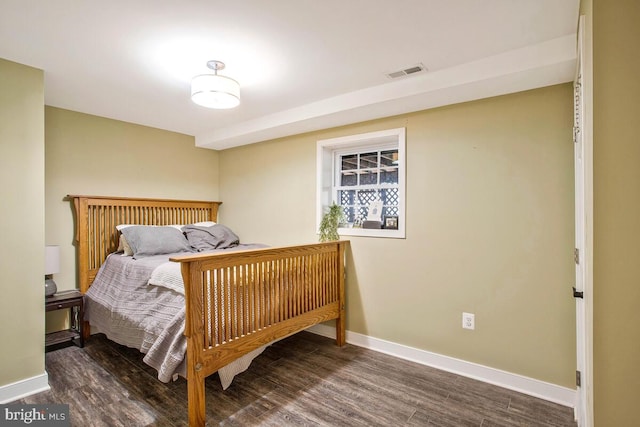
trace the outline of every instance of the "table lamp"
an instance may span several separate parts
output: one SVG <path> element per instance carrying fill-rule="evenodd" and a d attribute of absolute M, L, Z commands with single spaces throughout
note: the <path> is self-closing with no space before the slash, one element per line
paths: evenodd
<path fill-rule="evenodd" d="M 59 273 L 60 269 L 60 251 L 59 246 L 55 245 L 46 245 L 45 248 L 45 296 L 50 297 L 54 295 L 57 291 L 57 287 L 52 277 L 53 274 Z"/>

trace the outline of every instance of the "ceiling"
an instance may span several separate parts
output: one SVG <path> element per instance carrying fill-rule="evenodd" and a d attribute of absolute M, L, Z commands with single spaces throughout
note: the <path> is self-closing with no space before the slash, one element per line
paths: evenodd
<path fill-rule="evenodd" d="M 240 1 L 196 0 L 183 1 L 159 0 L 1 0 L 0 5 L 0 57 L 45 70 L 45 101 L 47 105 L 193 135 L 199 147 L 222 149 L 278 137 L 565 82 L 573 80 L 579 0 L 244 0 Z M 190 79 L 207 71 L 206 62 L 213 59 L 224 61 L 228 67 L 220 73 L 238 80 L 241 86 L 241 106 L 231 110 L 209 110 L 190 102 Z M 410 67 L 422 63 L 428 71 L 392 80 L 385 74 Z"/>

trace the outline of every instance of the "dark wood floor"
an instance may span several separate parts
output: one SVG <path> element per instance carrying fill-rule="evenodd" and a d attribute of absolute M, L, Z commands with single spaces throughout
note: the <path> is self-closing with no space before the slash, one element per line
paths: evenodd
<path fill-rule="evenodd" d="M 273 345 L 254 361 L 248 371 L 236 377 L 230 389 L 222 391 L 217 374 L 207 379 L 206 390 L 208 425 L 250 426 L 255 425 L 278 426 L 296 425 L 349 426 L 575 426 L 571 409 L 494 386 L 350 345 L 340 348 L 335 346 L 333 341 L 310 333 L 301 333 Z M 71 423 L 76 426 L 187 426 L 186 382 L 183 378 L 169 384 L 159 383 L 153 370 L 145 365 L 139 353 L 106 340 L 103 336 L 93 336 L 83 349 L 74 346 L 47 352 L 46 365 L 52 390 L 20 400 L 16 403 L 70 403 Z"/>

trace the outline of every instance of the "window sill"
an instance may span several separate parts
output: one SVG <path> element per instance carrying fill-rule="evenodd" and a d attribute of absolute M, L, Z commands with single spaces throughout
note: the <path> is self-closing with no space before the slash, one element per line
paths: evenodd
<path fill-rule="evenodd" d="M 351 228 L 339 228 L 338 232 L 340 236 L 359 236 L 366 237 L 389 238 L 393 238 L 404 239 L 405 235 L 404 230 L 378 229 Z"/>

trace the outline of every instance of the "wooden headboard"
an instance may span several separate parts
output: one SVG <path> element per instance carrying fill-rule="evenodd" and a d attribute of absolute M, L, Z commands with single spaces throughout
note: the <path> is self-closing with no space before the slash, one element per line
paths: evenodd
<path fill-rule="evenodd" d="M 116 251 L 118 246 L 119 234 L 115 227 L 120 224 L 157 225 L 188 224 L 204 221 L 217 221 L 218 208 L 221 202 L 209 201 L 196 201 L 138 198 L 70 195 L 66 198 L 72 200 L 75 216 L 75 239 L 77 247 L 77 257 L 80 291 L 83 293 L 87 291 L 108 254 Z"/>

